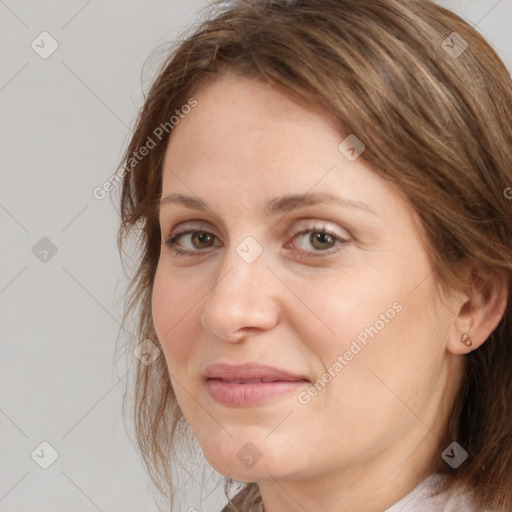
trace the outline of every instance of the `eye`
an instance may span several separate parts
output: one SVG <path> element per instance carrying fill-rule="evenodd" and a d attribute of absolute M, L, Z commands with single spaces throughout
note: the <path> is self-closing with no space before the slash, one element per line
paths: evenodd
<path fill-rule="evenodd" d="M 178 233 L 174 235 L 167 241 L 165 243 L 176 255 L 185 255 L 196 252 L 195 249 L 206 249 L 211 247 L 210 243 L 217 237 L 209 232 L 201 230 L 190 230 L 184 232 Z M 189 240 L 189 247 L 184 250 L 178 248 L 178 242 L 182 240 L 182 239 Z"/>
<path fill-rule="evenodd" d="M 330 255 L 339 251 L 337 250 L 333 251 L 329 250 L 337 245 L 341 245 L 349 242 L 347 240 L 325 226 L 317 225 L 294 233 L 293 238 L 298 240 L 301 247 L 306 254 L 306 256 L 310 256 L 314 257 Z M 315 252 L 318 253 L 328 253 L 326 254 L 310 254 Z"/>

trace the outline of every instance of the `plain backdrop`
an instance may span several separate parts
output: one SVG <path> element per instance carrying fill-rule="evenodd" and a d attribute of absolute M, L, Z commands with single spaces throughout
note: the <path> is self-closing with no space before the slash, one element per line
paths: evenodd
<path fill-rule="evenodd" d="M 119 304 L 124 281 L 116 245 L 117 215 L 110 196 L 100 201 L 91 193 L 114 173 L 155 66 L 142 66 L 159 44 L 179 38 L 205 5 L 205 0 L 132 0 L 30 1 L 0 0 L 0 157 L 1 164 L 0 213 L 1 241 L 0 288 L 0 512 L 126 512 L 157 511 L 162 505 L 151 490 L 147 474 L 124 426 L 121 404 L 126 377 L 126 363 L 113 357 L 122 311 Z M 456 0 L 442 2 L 480 29 L 512 70 L 512 0 Z M 212 470 L 203 483 L 195 465 L 183 468 L 182 499 L 176 510 L 220 511 L 225 501 L 220 475 Z"/>

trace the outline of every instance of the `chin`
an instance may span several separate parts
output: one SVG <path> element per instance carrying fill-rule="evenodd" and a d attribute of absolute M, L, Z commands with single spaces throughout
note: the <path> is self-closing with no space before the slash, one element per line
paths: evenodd
<path fill-rule="evenodd" d="M 244 436 L 230 437 L 226 433 L 221 440 L 210 437 L 207 446 L 203 446 L 203 451 L 207 460 L 216 471 L 237 481 L 245 483 L 254 482 L 272 482 L 276 479 L 286 481 L 302 477 L 304 472 L 300 470 L 300 464 L 293 452 L 289 453 L 283 453 L 270 442 L 264 439 L 265 435 Z M 276 438 L 278 445 L 283 446 L 280 440 Z M 256 439 L 254 443 L 247 439 Z"/>

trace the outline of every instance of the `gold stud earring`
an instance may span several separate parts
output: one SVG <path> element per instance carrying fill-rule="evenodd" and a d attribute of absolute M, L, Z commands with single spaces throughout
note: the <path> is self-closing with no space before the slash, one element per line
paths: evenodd
<path fill-rule="evenodd" d="M 464 333 L 463 335 L 462 333 L 461 342 L 463 343 L 467 346 L 472 346 L 472 341 L 468 333 Z"/>

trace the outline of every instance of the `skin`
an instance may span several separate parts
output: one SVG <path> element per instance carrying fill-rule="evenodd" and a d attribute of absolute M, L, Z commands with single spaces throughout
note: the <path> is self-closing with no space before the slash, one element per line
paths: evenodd
<path fill-rule="evenodd" d="M 258 482 L 267 512 L 314 510 L 364 512 L 382 512 L 408 493 L 431 472 L 431 461 L 439 456 L 437 446 L 462 375 L 463 354 L 471 350 L 459 341 L 463 331 L 472 334 L 473 349 L 482 344 L 499 322 L 505 307 L 505 292 L 483 299 L 476 291 L 456 290 L 441 303 L 438 298 L 431 265 L 417 228 L 414 211 L 361 158 L 350 162 L 337 148 L 347 134 L 340 135 L 327 115 L 300 105 L 264 83 L 226 73 L 195 95 L 199 105 L 174 128 L 165 156 L 162 197 L 176 192 L 206 201 L 214 211 L 207 213 L 175 204 L 163 204 L 159 213 L 163 242 L 172 234 L 189 229 L 212 234 L 204 239 L 185 234 L 177 243 L 179 249 L 193 251 L 195 255 L 179 256 L 163 243 L 153 289 L 153 317 L 178 401 L 208 460 L 217 471 L 241 482 Z M 365 345 L 308 404 L 299 403 L 296 392 L 254 407 L 228 407 L 214 402 L 201 377 L 206 366 L 214 362 L 241 363 L 255 361 L 308 377 L 312 383 L 321 378 L 364 328 L 372 325 L 398 301 L 403 308 Z M 268 200 L 277 196 L 322 192 L 346 194 L 373 207 L 377 215 L 335 204 L 305 206 L 267 218 L 262 210 Z M 246 263 L 235 249 L 248 236 L 252 236 L 264 251 L 253 263 Z M 236 455 L 250 441 L 262 455 L 252 467 L 245 466 Z M 347 242 L 314 243 L 310 235 L 327 228 Z M 293 235 L 309 229 L 305 237 Z"/>

